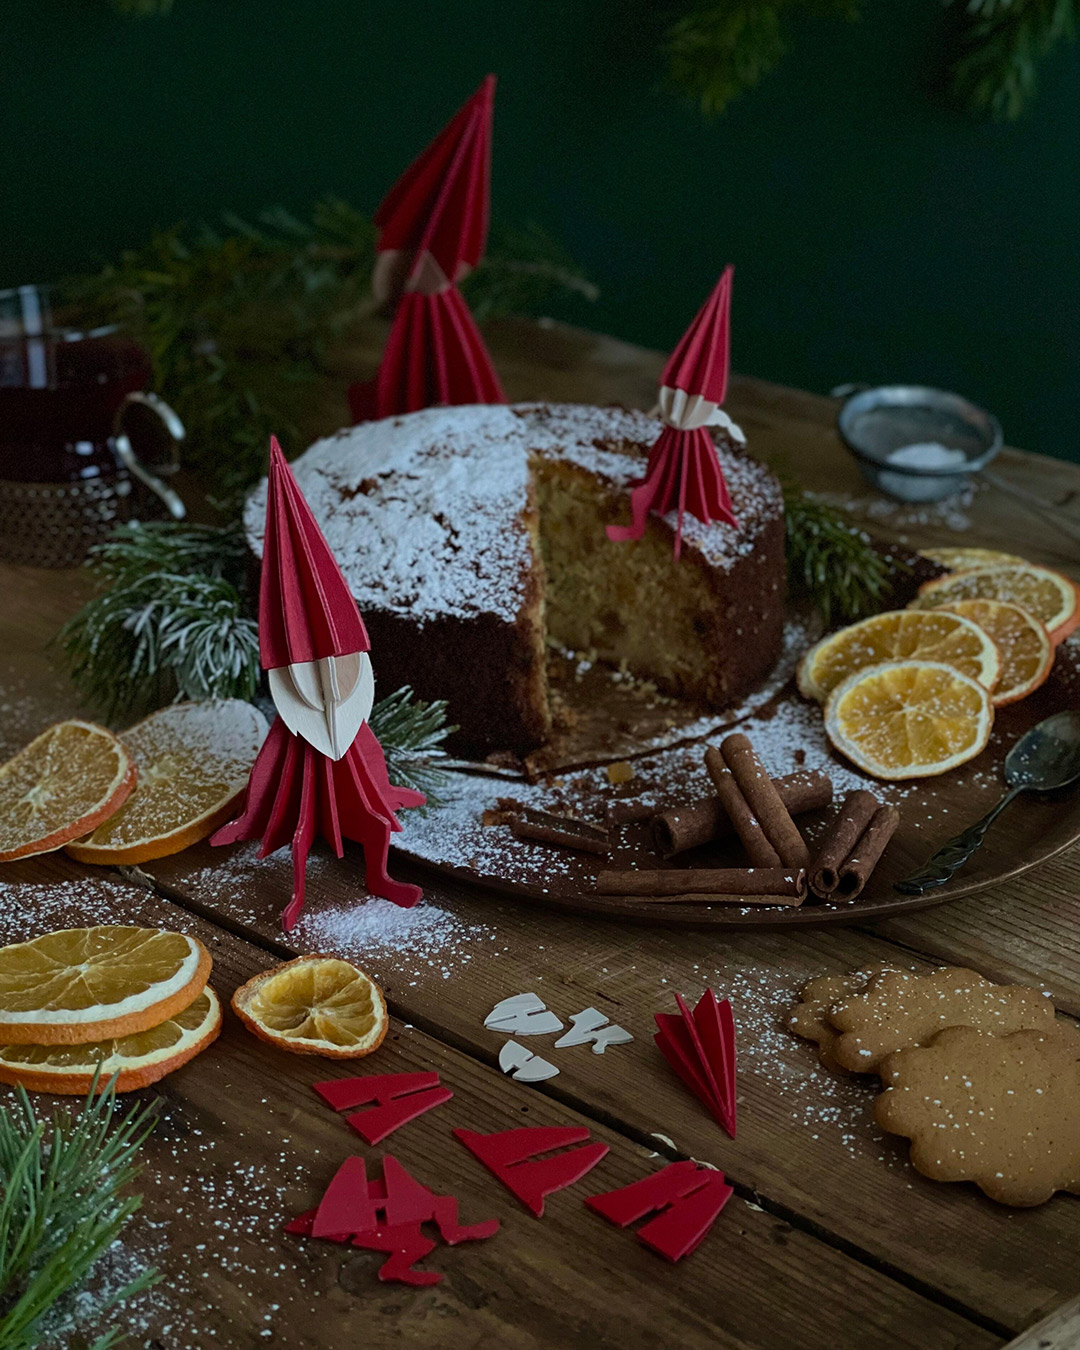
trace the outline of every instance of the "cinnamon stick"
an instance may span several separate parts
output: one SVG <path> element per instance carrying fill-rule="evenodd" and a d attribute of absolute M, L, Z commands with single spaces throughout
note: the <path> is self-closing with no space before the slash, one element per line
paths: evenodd
<path fill-rule="evenodd" d="M 637 823 L 652 819 L 658 810 L 656 803 L 636 802 L 614 802 L 607 808 L 606 817 L 608 824 L 614 826 Z"/>
<path fill-rule="evenodd" d="M 600 894 L 651 897 L 681 897 L 689 894 L 746 899 L 749 904 L 751 898 L 781 902 L 800 903 L 806 893 L 806 872 L 802 869 L 754 868 L 705 869 L 607 870 L 600 873 L 595 884 Z"/>
<path fill-rule="evenodd" d="M 809 882 L 812 893 L 819 898 L 828 899 L 837 888 L 840 870 L 862 836 L 880 803 L 870 791 L 856 790 L 846 794 L 840 810 L 834 819 L 820 844 L 818 853 L 809 871 Z"/>
<path fill-rule="evenodd" d="M 706 767 L 741 839 L 755 865 L 805 868 L 809 863 L 808 849 L 773 783 L 747 737 L 739 732 L 725 738 L 721 743 L 718 757 L 711 747 L 706 753 Z M 720 770 L 721 762 L 735 782 L 733 788 Z"/>
<path fill-rule="evenodd" d="M 852 901 L 861 893 L 899 823 L 899 812 L 895 807 L 881 804 L 873 794 L 863 789 L 847 793 L 840 811 L 823 840 L 818 854 L 810 870 L 809 887 L 817 898 Z"/>
<path fill-rule="evenodd" d="M 711 905 L 718 904 L 750 907 L 759 906 L 776 906 L 797 907 L 801 905 L 804 897 L 800 896 L 750 895 L 730 895 L 714 893 L 688 893 L 673 895 L 654 895 L 635 897 L 640 903 L 653 904 L 696 904 Z"/>
<path fill-rule="evenodd" d="M 731 818 L 717 796 L 709 796 L 680 807 L 657 812 L 652 819 L 652 840 L 655 851 L 663 858 L 670 858 L 688 850 L 735 833 Z M 802 770 L 772 780 L 790 815 L 795 816 L 830 805 L 833 794 L 832 782 L 827 775 L 817 770 Z"/>
<path fill-rule="evenodd" d="M 840 869 L 838 885 L 833 897 L 845 901 L 854 900 L 862 891 L 899 824 L 900 813 L 894 805 L 882 805 L 874 814 L 852 853 Z"/>
<path fill-rule="evenodd" d="M 777 867 L 781 865 L 779 853 L 772 847 L 752 809 L 741 792 L 718 749 L 710 747 L 705 752 L 705 764 L 713 783 L 721 808 L 732 823 L 733 828 L 743 844 L 751 863 L 759 867 Z"/>
<path fill-rule="evenodd" d="M 511 832 L 516 838 L 532 842 L 544 843 L 605 856 L 609 851 L 608 844 L 586 834 L 536 823 L 516 816 L 508 822 Z"/>

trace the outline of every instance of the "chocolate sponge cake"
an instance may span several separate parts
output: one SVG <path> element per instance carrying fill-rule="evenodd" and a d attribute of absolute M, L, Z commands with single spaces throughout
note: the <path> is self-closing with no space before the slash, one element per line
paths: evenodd
<path fill-rule="evenodd" d="M 498 749 L 524 753 L 542 744 L 551 731 L 546 668 L 547 641 L 620 665 L 671 694 L 710 708 L 725 707 L 743 696 L 773 666 L 781 646 L 785 567 L 781 487 L 767 469 L 746 454 L 742 434 L 731 422 L 713 429 L 739 528 L 685 518 L 681 561 L 673 560 L 674 516 L 651 517 L 641 541 L 613 544 L 604 526 L 629 518 L 628 486 L 638 478 L 662 424 L 641 413 L 618 408 L 538 403 L 437 408 L 356 426 L 315 444 L 292 465 L 298 481 L 335 552 L 368 626 L 378 687 L 385 693 L 409 683 L 422 698 L 446 698 L 459 752 L 481 755 Z M 244 518 L 253 549 L 261 554 L 266 484 L 250 497 Z"/>

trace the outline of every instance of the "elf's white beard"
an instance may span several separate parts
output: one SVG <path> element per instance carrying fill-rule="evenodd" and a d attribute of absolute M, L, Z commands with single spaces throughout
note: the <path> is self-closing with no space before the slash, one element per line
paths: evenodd
<path fill-rule="evenodd" d="M 365 651 L 274 668 L 269 671 L 269 685 L 274 704 L 289 730 L 305 739 L 317 750 L 334 760 L 339 760 L 351 746 L 361 726 L 370 713 L 374 700 L 374 678 L 369 656 Z"/>

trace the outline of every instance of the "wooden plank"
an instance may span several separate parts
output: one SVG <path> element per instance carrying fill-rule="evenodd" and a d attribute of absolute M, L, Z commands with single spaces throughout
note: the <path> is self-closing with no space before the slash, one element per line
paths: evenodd
<path fill-rule="evenodd" d="M 397 938 L 381 940 L 379 925 L 364 919 L 362 877 L 357 855 L 310 869 L 308 914 L 287 940 L 277 922 L 292 883 L 287 856 L 252 862 L 250 850 L 220 862 L 217 851 L 202 847 L 144 868 L 183 903 L 195 905 L 257 940 L 290 950 L 339 950 L 376 974 L 400 1015 L 491 1063 L 504 1037 L 483 1029 L 483 1018 L 499 998 L 536 990 L 562 1018 L 591 1005 L 599 1007 L 636 1036 L 634 1043 L 595 1057 L 584 1048 L 559 1054 L 560 1076 L 544 1085 L 545 1092 L 645 1140 L 658 1133 L 671 1137 L 681 1151 L 715 1163 L 779 1211 L 802 1216 L 824 1232 L 1015 1330 L 1080 1288 L 1074 1250 L 1080 1241 L 1080 1207 L 1066 1197 L 1031 1212 L 1004 1211 L 969 1188 L 934 1185 L 907 1167 L 904 1146 L 879 1134 L 870 1119 L 871 1085 L 837 1078 L 819 1067 L 812 1049 L 783 1030 L 782 1017 L 803 982 L 815 975 L 905 956 L 894 945 L 851 930 L 811 930 L 794 937 L 771 931 L 717 937 L 574 917 L 550 916 L 459 888 L 427 887 L 436 910 L 415 931 L 443 936 L 412 943 L 406 919 Z M 732 999 L 740 1045 L 740 1128 L 731 1142 L 674 1079 L 651 1043 L 653 1011 L 674 1011 L 673 990 L 695 999 L 706 984 Z"/>
<path fill-rule="evenodd" d="M 311 1083 L 361 1067 L 284 1054 L 248 1035 L 230 1015 L 222 1038 L 204 1055 L 148 1092 L 163 1101 L 162 1121 L 146 1149 L 145 1212 L 125 1245 L 129 1258 L 150 1246 L 165 1278 L 159 1289 L 133 1306 L 128 1323 L 145 1344 L 166 1347 L 278 1344 L 331 1350 L 365 1344 L 533 1347 L 579 1344 L 779 1350 L 788 1346 L 841 1350 L 865 1345 L 976 1350 L 1000 1344 L 1001 1337 L 740 1198 L 735 1198 L 696 1254 L 674 1268 L 585 1209 L 581 1197 L 638 1180 L 667 1160 L 396 1020 L 383 1047 L 363 1068 L 388 1073 L 435 1069 L 455 1092 L 452 1102 L 407 1125 L 379 1149 L 367 1149 L 310 1091 Z M 487 1242 L 437 1250 L 425 1264 L 447 1276 L 439 1286 L 423 1290 L 376 1283 L 376 1255 L 288 1237 L 279 1231 L 284 1220 L 312 1206 L 344 1157 L 361 1152 L 370 1168 L 389 1150 L 421 1181 L 460 1197 L 464 1222 L 498 1216 L 504 1228 Z M 0 918 L 0 941 L 86 920 L 88 910 L 116 921 L 184 928 L 204 940 L 214 954 L 213 985 L 223 997 L 267 963 L 266 953 L 147 893 L 93 879 L 61 886 L 8 885 Z M 542 1222 L 527 1215 L 448 1133 L 453 1125 L 485 1132 L 525 1125 L 587 1125 L 612 1151 L 585 1182 L 550 1199 Z"/>
<path fill-rule="evenodd" d="M 1074 1350 L 1080 1343 L 1080 1299 L 1074 1299 L 1053 1312 L 1009 1343 L 1005 1350 Z"/>
<path fill-rule="evenodd" d="M 1058 1008 L 1080 1017 L 1080 959 L 1075 936 L 1080 929 L 1080 853 L 1074 849 L 1027 875 L 968 899 L 873 924 L 872 932 L 940 961 L 970 965 L 996 980 L 1038 983 L 1052 993 Z"/>

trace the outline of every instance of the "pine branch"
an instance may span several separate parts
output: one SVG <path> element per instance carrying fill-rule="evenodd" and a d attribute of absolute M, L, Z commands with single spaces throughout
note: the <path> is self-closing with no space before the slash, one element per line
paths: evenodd
<path fill-rule="evenodd" d="M 757 85 L 778 64 L 787 49 L 784 34 L 785 20 L 800 14 L 839 17 L 850 20 L 859 17 L 861 0 L 699 0 L 686 16 L 673 25 L 667 36 L 668 71 L 672 82 L 697 102 L 706 117 L 721 114 L 733 99 Z"/>
<path fill-rule="evenodd" d="M 270 433 L 289 445 L 311 439 L 310 431 L 331 432 L 322 409 L 328 375 L 328 353 L 344 331 L 372 310 L 370 283 L 377 234 L 369 219 L 347 203 L 332 197 L 316 204 L 308 222 L 280 209 L 265 210 L 254 223 L 226 214 L 223 230 L 173 228 L 154 235 L 144 247 L 128 251 L 96 275 L 69 278 L 60 291 L 78 317 L 121 324 L 147 349 L 153 361 L 155 389 L 178 411 L 188 433 L 181 450 L 184 461 L 219 496 L 235 499 L 264 472 Z M 483 314 L 541 312 L 558 295 L 590 298 L 595 292 L 562 250 L 537 226 L 522 231 L 495 233 L 490 260 L 483 260 L 467 282 Z"/>
<path fill-rule="evenodd" d="M 784 494 L 788 579 L 792 592 L 805 594 L 822 615 L 828 627 L 835 621 L 852 621 L 877 611 L 893 580 L 889 562 L 874 546 L 866 534 L 856 529 L 836 510 L 790 482 L 784 482 Z"/>
<path fill-rule="evenodd" d="M 241 528 L 132 523 L 118 528 L 111 539 L 94 549 L 90 564 L 106 587 L 64 626 L 58 637 L 73 680 L 87 704 L 111 720 L 129 720 L 177 698 L 197 700 L 221 697 L 253 698 L 261 677 L 256 621 L 244 611 L 242 581 L 246 545 Z"/>
<path fill-rule="evenodd" d="M 153 1107 L 138 1106 L 114 1125 L 114 1095 L 110 1086 L 95 1099 L 97 1076 L 86 1104 L 77 1114 L 55 1111 L 50 1124 L 39 1119 L 25 1091 L 19 1086 L 13 1105 L 0 1108 L 0 1341 L 3 1350 L 33 1350 L 51 1335 L 60 1334 L 73 1313 L 74 1297 L 97 1261 L 115 1241 L 140 1204 L 139 1196 L 120 1196 L 137 1174 L 134 1157 L 154 1126 Z M 104 1301 L 102 1312 L 149 1286 L 157 1278 L 150 1270 Z M 98 1340 L 98 1346 L 113 1343 L 116 1331 Z"/>
<path fill-rule="evenodd" d="M 541 314 L 555 297 L 567 294 L 594 303 L 600 293 L 553 237 L 539 225 L 532 223 L 521 229 L 497 228 L 492 231 L 492 242 L 477 268 L 464 281 L 462 289 L 477 320 L 511 314 Z"/>
<path fill-rule="evenodd" d="M 392 782 L 424 792 L 428 796 L 428 807 L 439 805 L 438 790 L 445 778 L 445 770 L 439 762 L 447 757 L 441 745 L 457 728 L 446 723 L 446 703 L 442 700 L 426 703 L 417 699 L 409 686 L 404 686 L 376 703 L 369 718 L 369 725 L 383 748 Z"/>
<path fill-rule="evenodd" d="M 967 108 L 1000 120 L 1015 120 L 1027 110 L 1036 96 L 1040 65 L 1060 42 L 1074 39 L 1080 18 L 1079 0 L 949 0 L 953 8 L 962 7 L 965 13 L 960 52 L 952 65 L 953 92 Z"/>

